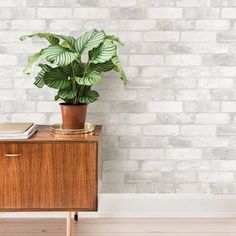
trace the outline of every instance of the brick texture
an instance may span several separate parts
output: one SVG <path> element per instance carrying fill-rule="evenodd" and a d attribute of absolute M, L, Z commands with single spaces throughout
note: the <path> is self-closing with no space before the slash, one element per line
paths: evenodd
<path fill-rule="evenodd" d="M 21 35 L 40 31 L 79 35 L 83 32 L 95 27 L 120 36 L 125 45 L 121 50 L 122 59 L 129 81 L 127 86 L 122 85 L 114 73 L 107 74 L 103 82 L 96 87 L 101 95 L 98 102 L 89 106 L 87 120 L 104 126 L 103 150 L 103 192 L 110 193 L 236 193 L 235 183 L 236 177 L 236 47 L 236 0 L 230 0 L 79 0 L 1 0 L 0 8 L 0 122 L 15 121 L 33 121 L 43 125 L 61 122 L 60 110 L 57 102 L 53 101 L 55 93 L 52 89 L 45 88 L 39 89 L 33 86 L 33 76 L 27 78 L 22 74 L 22 70 L 27 61 L 27 56 L 47 44 L 42 40 L 30 40 L 23 43 L 18 40 Z"/>

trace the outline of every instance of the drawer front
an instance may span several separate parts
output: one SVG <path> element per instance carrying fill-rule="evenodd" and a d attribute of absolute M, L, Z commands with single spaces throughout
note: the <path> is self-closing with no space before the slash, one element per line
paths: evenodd
<path fill-rule="evenodd" d="M 97 143 L 73 142 L 58 142 L 56 143 L 16 143 L 0 144 L 0 211 L 9 210 L 22 210 L 29 211 L 36 210 L 38 211 L 43 210 L 97 210 Z"/>

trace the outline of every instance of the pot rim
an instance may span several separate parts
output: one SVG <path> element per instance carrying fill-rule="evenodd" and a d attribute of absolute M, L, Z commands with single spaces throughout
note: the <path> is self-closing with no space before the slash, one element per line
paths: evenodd
<path fill-rule="evenodd" d="M 60 106 L 65 106 L 74 107 L 87 106 L 87 104 L 69 104 L 63 103 L 59 103 Z"/>

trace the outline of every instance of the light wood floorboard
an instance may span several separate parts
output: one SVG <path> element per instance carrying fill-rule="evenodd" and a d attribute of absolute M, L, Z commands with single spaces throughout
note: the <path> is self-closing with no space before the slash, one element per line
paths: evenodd
<path fill-rule="evenodd" d="M 73 236 L 236 236 L 236 219 L 95 219 L 79 219 L 79 222 L 73 222 Z M 65 236 L 66 228 L 66 220 L 60 219 L 0 219 L 0 236 Z"/>

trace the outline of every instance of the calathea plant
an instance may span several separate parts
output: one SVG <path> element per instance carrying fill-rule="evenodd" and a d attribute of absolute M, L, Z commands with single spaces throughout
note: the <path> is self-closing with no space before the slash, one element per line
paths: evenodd
<path fill-rule="evenodd" d="M 121 79 L 122 79 L 125 84 L 127 80 L 118 55 L 118 46 L 122 44 L 119 39 L 119 38 L 112 35 L 107 35 L 103 30 L 99 31 L 94 29 L 77 38 L 75 37 L 49 33 L 40 33 L 23 36 L 19 39 L 23 40 L 34 37 L 45 38 L 50 44 L 49 46 L 29 57 L 28 64 L 24 70 L 24 73 L 30 74 L 35 66 L 39 66 L 41 69 L 36 77 L 34 84 L 41 89 L 45 85 L 58 90 L 58 91 L 55 97 L 56 100 L 60 99 L 64 100 L 65 104 L 73 105 L 84 104 L 88 104 L 96 101 L 99 95 L 97 91 L 92 90 L 92 86 L 98 84 L 102 79 L 102 73 L 113 70 L 119 73 Z"/>

